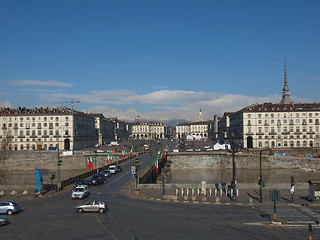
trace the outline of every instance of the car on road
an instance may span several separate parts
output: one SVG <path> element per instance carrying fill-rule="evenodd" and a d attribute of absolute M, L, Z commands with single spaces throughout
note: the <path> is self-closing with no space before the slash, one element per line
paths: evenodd
<path fill-rule="evenodd" d="M 89 185 L 88 180 L 83 179 L 78 181 L 74 184 L 74 187 L 76 187 L 80 185 L 88 185 L 88 183 Z"/>
<path fill-rule="evenodd" d="M 72 199 L 79 198 L 84 198 L 89 195 L 89 189 L 87 185 L 80 185 L 78 186 L 72 190 L 72 194 L 71 195 Z"/>
<path fill-rule="evenodd" d="M 81 213 L 84 212 L 98 212 L 102 213 L 106 211 L 107 211 L 107 205 L 105 201 L 101 200 L 91 200 L 75 207 L 77 212 Z"/>
<path fill-rule="evenodd" d="M 20 206 L 17 202 L 13 201 L 4 201 L 0 202 L 0 213 L 7 213 L 9 215 L 13 215 L 11 214 L 16 213 L 20 211 Z"/>
<path fill-rule="evenodd" d="M 8 223 L 8 218 L 4 216 L 0 216 L 0 226 L 7 225 Z"/>
<path fill-rule="evenodd" d="M 122 167 L 121 166 L 117 166 L 117 171 L 120 172 L 122 171 Z"/>
<path fill-rule="evenodd" d="M 108 178 L 109 176 L 110 178 L 112 174 L 108 168 L 106 171 L 105 169 L 102 173 Z"/>
<path fill-rule="evenodd" d="M 113 165 L 109 166 L 109 169 L 112 174 L 114 174 L 118 172 L 118 169 L 116 165 Z"/>
<path fill-rule="evenodd" d="M 89 180 L 89 184 L 92 185 L 98 185 L 106 182 L 106 178 L 104 174 L 103 173 L 99 173 L 97 174 L 92 176 Z"/>

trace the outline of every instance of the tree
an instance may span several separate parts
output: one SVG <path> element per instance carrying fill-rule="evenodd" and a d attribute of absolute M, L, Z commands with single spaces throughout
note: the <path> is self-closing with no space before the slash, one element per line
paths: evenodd
<path fill-rule="evenodd" d="M 9 147 L 11 144 L 12 140 L 12 136 L 9 130 L 8 132 L 4 133 L 4 135 L 1 140 L 0 147 L 0 161 L 2 161 L 8 158 L 10 154 Z"/>

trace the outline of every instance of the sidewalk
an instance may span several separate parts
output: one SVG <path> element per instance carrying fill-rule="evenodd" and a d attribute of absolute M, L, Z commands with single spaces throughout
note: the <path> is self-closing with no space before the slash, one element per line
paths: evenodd
<path fill-rule="evenodd" d="M 145 188 L 141 187 L 140 189 L 136 190 L 134 181 L 130 181 L 122 188 L 122 192 L 131 197 L 151 200 L 164 201 L 179 202 L 183 203 L 208 204 L 221 204 L 252 205 L 272 205 L 273 203 L 269 198 L 269 189 L 264 189 L 263 192 L 262 204 L 260 200 L 259 188 L 253 189 L 240 189 L 237 196 L 236 200 L 232 200 L 228 194 L 227 196 L 223 190 L 222 195 L 218 194 L 215 196 L 213 192 L 211 196 L 209 193 L 205 196 L 201 194 L 199 196 L 197 190 L 193 194 L 190 190 L 187 195 L 186 188 L 182 194 L 181 188 L 177 194 L 176 189 L 150 188 Z M 320 205 L 320 201 L 315 201 L 313 202 L 308 199 L 309 191 L 308 189 L 300 189 L 295 191 L 294 198 L 291 202 L 291 195 L 289 190 L 280 189 L 280 199 L 277 203 L 277 205 L 292 205 L 315 206 Z"/>

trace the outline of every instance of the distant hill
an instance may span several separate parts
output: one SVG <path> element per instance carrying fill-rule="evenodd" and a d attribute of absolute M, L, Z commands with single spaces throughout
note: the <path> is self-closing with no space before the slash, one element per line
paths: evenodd
<path fill-rule="evenodd" d="M 175 127 L 178 123 L 185 122 L 190 122 L 184 119 L 174 119 L 172 120 L 165 121 L 165 124 L 168 126 Z"/>
<path fill-rule="evenodd" d="M 150 120 L 142 119 L 139 121 L 144 122 L 149 122 L 147 121 L 157 122 L 163 122 L 167 125 L 165 126 L 175 127 L 178 123 L 185 122 L 191 122 L 184 119 L 175 119 L 164 121 L 154 120 Z"/>

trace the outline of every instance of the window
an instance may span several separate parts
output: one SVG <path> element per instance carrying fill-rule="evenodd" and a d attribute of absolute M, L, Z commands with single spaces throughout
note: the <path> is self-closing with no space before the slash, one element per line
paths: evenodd
<path fill-rule="evenodd" d="M 56 117 L 56 121 L 59 121 L 59 117 Z"/>
<path fill-rule="evenodd" d="M 47 121 L 47 117 L 44 117 L 44 121 Z"/>
<path fill-rule="evenodd" d="M 261 114 L 258 114 L 258 118 L 261 118 Z"/>

